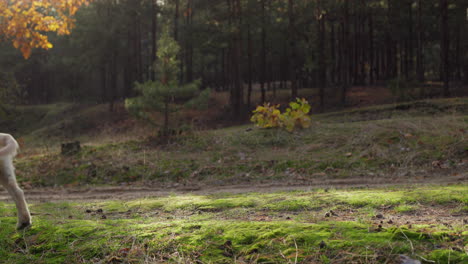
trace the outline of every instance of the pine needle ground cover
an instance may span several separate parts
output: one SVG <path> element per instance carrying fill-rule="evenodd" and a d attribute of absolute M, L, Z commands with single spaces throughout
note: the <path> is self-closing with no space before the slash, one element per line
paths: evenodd
<path fill-rule="evenodd" d="M 173 194 L 168 196 L 144 198 L 126 201 L 120 200 L 91 201 L 33 202 L 31 208 L 34 218 L 32 229 L 21 232 L 15 231 L 15 212 L 13 203 L 0 203 L 0 258 L 3 263 L 334 263 L 398 263 L 404 257 L 435 263 L 466 263 L 468 236 L 467 228 L 468 202 L 468 185 L 452 185 L 450 186 L 398 187 L 371 189 L 313 189 L 306 191 L 232 194 L 222 193 L 205 195 Z"/>

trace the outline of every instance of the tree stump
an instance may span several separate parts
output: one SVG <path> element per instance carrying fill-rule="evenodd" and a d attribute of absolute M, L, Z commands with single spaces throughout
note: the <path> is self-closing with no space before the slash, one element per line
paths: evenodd
<path fill-rule="evenodd" d="M 61 154 L 64 155 L 73 155 L 79 153 L 81 149 L 81 146 L 79 141 L 75 141 L 75 142 L 66 143 L 62 143 L 61 148 Z"/>

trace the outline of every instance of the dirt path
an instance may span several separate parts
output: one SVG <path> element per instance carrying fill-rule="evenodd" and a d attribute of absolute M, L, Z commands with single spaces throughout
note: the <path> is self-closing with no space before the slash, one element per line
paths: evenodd
<path fill-rule="evenodd" d="M 453 184 L 468 183 L 468 172 L 463 173 L 458 173 L 434 175 L 430 177 L 420 177 L 410 180 L 406 177 L 395 178 L 390 177 L 385 182 L 380 178 L 359 177 L 343 179 L 328 179 L 322 180 L 316 179 L 308 181 L 270 182 L 259 184 L 246 184 L 222 186 L 216 185 L 204 185 L 197 184 L 185 185 L 159 186 L 113 186 L 99 187 L 95 186 L 79 187 L 33 188 L 24 190 L 28 201 L 37 201 L 41 202 L 56 201 L 104 200 L 127 200 L 139 198 L 166 196 L 172 194 L 195 194 L 202 195 L 206 194 L 223 193 L 267 192 L 299 190 L 308 190 L 320 188 L 365 188 L 370 187 L 403 186 L 435 184 Z M 12 202 L 11 197 L 3 188 L 0 192 L 0 201 Z"/>

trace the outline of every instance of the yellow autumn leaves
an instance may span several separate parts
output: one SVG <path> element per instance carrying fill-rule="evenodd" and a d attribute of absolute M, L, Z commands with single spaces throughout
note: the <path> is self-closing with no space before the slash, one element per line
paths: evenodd
<path fill-rule="evenodd" d="M 279 109 L 279 105 L 270 105 L 270 103 L 266 103 L 262 106 L 258 106 L 253 112 L 253 116 L 251 117 L 251 121 L 261 128 L 271 128 L 278 127 L 283 128 L 290 132 L 291 132 L 296 128 L 306 128 L 310 126 L 311 120 L 308 114 L 311 108 L 309 104 L 306 99 L 302 98 L 303 99 L 297 98 L 295 102 L 290 102 L 289 106 L 283 114 Z"/>
<path fill-rule="evenodd" d="M 48 32 L 55 32 L 60 35 L 65 35 L 70 34 L 70 31 L 74 24 L 73 16 L 82 5 L 88 4 L 91 0 L 0 0 L 0 38 L 10 40 L 15 48 L 20 50 L 26 60 L 30 56 L 33 48 L 49 49 L 53 47 L 45 33 Z"/>

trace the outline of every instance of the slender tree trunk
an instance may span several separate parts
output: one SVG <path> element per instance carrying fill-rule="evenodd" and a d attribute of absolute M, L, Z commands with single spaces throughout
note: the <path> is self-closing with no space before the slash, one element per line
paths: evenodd
<path fill-rule="evenodd" d="M 350 66 L 349 61 L 350 60 L 349 53 L 349 0 L 344 0 L 344 10 L 343 31 L 343 71 L 342 69 L 343 77 L 342 79 L 343 81 L 341 97 L 341 101 L 342 105 L 346 105 L 346 95 L 349 88 L 349 70 Z"/>
<path fill-rule="evenodd" d="M 331 63 L 330 68 L 330 81 L 333 85 L 334 84 L 337 82 L 336 57 L 336 49 L 335 30 L 335 25 L 331 20 L 330 25 L 331 30 L 330 35 L 330 59 Z"/>
<path fill-rule="evenodd" d="M 442 71 L 443 91 L 443 95 L 446 97 L 450 96 L 449 85 L 449 70 L 450 72 L 449 63 L 449 34 L 448 29 L 449 31 L 448 24 L 448 0 L 440 0 L 441 22 L 441 55 Z"/>
<path fill-rule="evenodd" d="M 423 56 L 423 52 L 424 48 L 423 43 L 423 38 L 424 28 L 422 24 L 422 0 L 418 0 L 418 9 L 417 14 L 418 18 L 417 27 L 417 39 L 416 60 L 416 69 L 417 77 L 419 82 L 424 82 L 424 75 Z"/>
<path fill-rule="evenodd" d="M 289 63 L 290 71 L 289 69 L 290 74 L 291 90 L 291 96 L 293 100 L 298 96 L 298 92 L 296 68 L 297 64 L 296 60 L 296 56 L 295 23 L 294 0 L 288 0 L 288 6 L 289 26 L 288 36 L 290 51 Z"/>
<path fill-rule="evenodd" d="M 386 56 L 386 78 L 389 79 L 394 78 L 396 73 L 394 69 L 396 66 L 394 61 L 394 57 L 396 57 L 396 53 L 393 52 L 394 43 L 393 40 L 392 36 L 393 32 L 393 23 L 392 0 L 387 0 L 387 4 L 388 8 L 387 15 L 388 22 L 387 23 L 387 29 L 385 34 L 386 36 L 386 49 L 387 47 Z"/>
<path fill-rule="evenodd" d="M 359 58 L 358 54 L 359 42 L 358 21 L 358 19 L 357 10 L 355 6 L 353 9 L 354 13 L 353 25 L 354 35 L 353 42 L 352 57 L 351 66 L 352 64 L 351 70 L 352 68 L 352 84 L 354 85 L 358 85 L 358 81 L 359 63 Z"/>
<path fill-rule="evenodd" d="M 236 28 L 235 32 L 232 35 L 232 61 L 231 59 L 232 65 L 231 73 L 232 78 L 231 97 L 231 101 L 233 112 L 234 118 L 239 119 L 242 113 L 243 99 L 243 90 L 241 68 L 242 59 L 241 58 L 242 43 L 241 24 L 242 19 L 241 14 L 241 4 L 240 0 L 232 0 L 231 6 L 233 22 L 235 24 Z"/>
<path fill-rule="evenodd" d="M 323 113 L 324 107 L 325 92 L 326 80 L 326 65 L 324 47 L 325 49 L 325 18 L 322 13 L 321 6 L 321 1 L 318 1 L 318 12 L 317 16 L 318 34 L 318 50 L 317 48 L 318 53 L 319 77 L 319 89 L 320 105 L 320 109 Z"/>
<path fill-rule="evenodd" d="M 221 49 L 220 62 L 220 75 L 221 79 L 220 82 L 221 90 L 227 90 L 226 88 L 226 84 L 225 67 L 225 49 L 223 48 Z"/>
<path fill-rule="evenodd" d="M 114 104 L 117 97 L 117 77 L 118 79 L 117 70 L 117 58 L 118 54 L 116 49 L 115 47 L 112 53 L 112 56 L 110 68 L 110 86 L 108 90 L 109 94 L 109 111 L 112 112 L 114 111 Z"/>
<path fill-rule="evenodd" d="M 375 70 L 376 66 L 375 60 L 374 41 L 374 33 L 373 20 L 372 11 L 369 11 L 369 60 L 369 84 L 373 84 L 375 80 L 375 75 L 376 71 Z"/>
<path fill-rule="evenodd" d="M 247 36 L 247 41 L 248 49 L 247 47 L 248 53 L 247 52 L 248 58 L 248 77 L 247 106 L 250 111 L 251 105 L 252 83 L 253 83 L 252 77 L 253 71 L 253 51 L 252 42 L 251 29 L 250 22 L 247 26 L 247 31 L 248 29 Z"/>
<path fill-rule="evenodd" d="M 261 101 L 263 104 L 266 100 L 265 84 L 266 80 L 266 22 L 265 1 L 267 0 L 263 0 L 261 2 L 262 14 L 262 18 L 261 39 L 261 73 L 260 79 L 261 97 Z"/>
<path fill-rule="evenodd" d="M 144 81 L 143 80 L 143 73 L 142 52 L 142 46 L 141 39 L 142 41 L 141 26 L 141 18 L 139 14 L 138 13 L 135 17 L 135 30 L 136 34 L 135 43 L 136 54 L 137 70 L 137 80 L 140 82 Z"/>
<path fill-rule="evenodd" d="M 169 99 L 166 99 L 164 103 L 164 119 L 163 130 L 163 134 L 164 136 L 168 136 L 169 126 Z"/>
<path fill-rule="evenodd" d="M 100 68 L 101 76 L 101 102 L 104 103 L 107 101 L 107 80 L 107 63 L 103 63 Z"/>
<path fill-rule="evenodd" d="M 152 19 L 151 34 L 152 40 L 151 38 L 152 42 L 151 48 L 152 46 L 151 57 L 151 66 L 152 64 L 151 71 L 151 80 L 155 82 L 155 70 L 154 66 L 156 61 L 157 49 L 157 25 L 158 7 L 157 0 L 152 0 L 152 14 L 151 12 Z"/>
<path fill-rule="evenodd" d="M 187 0 L 187 5 L 185 14 L 186 18 L 186 23 L 185 46 L 185 63 L 186 75 L 185 79 L 188 83 L 189 82 L 193 81 L 193 37 L 192 30 L 193 12 L 194 12 L 193 8 L 193 4 L 192 0 Z"/>
<path fill-rule="evenodd" d="M 179 19 L 179 0 L 175 0 L 175 8 L 174 19 L 173 23 L 174 23 L 174 39 L 177 43 L 178 41 L 178 35 L 179 25 L 178 27 Z"/>
<path fill-rule="evenodd" d="M 412 9 L 413 4 L 413 0 L 410 0 L 408 4 L 409 28 L 408 49 L 408 56 L 409 58 L 407 71 L 408 73 L 407 75 L 411 76 L 411 79 L 414 75 L 414 50 L 413 48 L 414 44 L 414 40 L 413 23 L 414 25 L 413 18 L 413 7 Z"/>
<path fill-rule="evenodd" d="M 461 60 L 463 56 L 461 52 L 461 35 L 462 27 L 459 25 L 457 25 L 456 33 L 455 46 L 455 67 L 454 65 L 455 71 L 455 77 L 457 81 L 461 81 L 462 79 L 461 75 L 462 71 L 461 66 Z"/>

